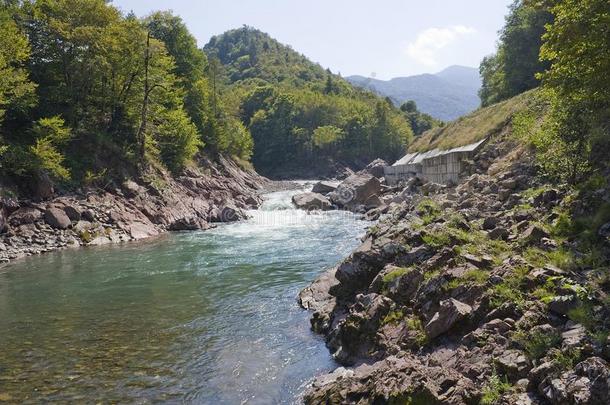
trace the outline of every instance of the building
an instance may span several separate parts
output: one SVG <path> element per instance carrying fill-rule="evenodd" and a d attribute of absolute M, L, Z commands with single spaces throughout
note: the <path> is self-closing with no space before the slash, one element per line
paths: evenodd
<path fill-rule="evenodd" d="M 418 177 L 428 181 L 443 184 L 457 183 L 461 175 L 467 168 L 467 163 L 485 142 L 486 138 L 481 141 L 468 145 L 448 150 L 443 150 L 435 149 L 425 152 L 419 152 L 411 153 L 406 155 L 391 166 L 385 167 L 384 172 L 386 182 L 391 185 L 397 184 L 402 180 L 406 180 L 412 177 Z"/>

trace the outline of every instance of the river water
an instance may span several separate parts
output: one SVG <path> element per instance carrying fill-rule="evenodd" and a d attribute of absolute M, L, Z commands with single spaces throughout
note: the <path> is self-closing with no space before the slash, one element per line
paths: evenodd
<path fill-rule="evenodd" d="M 296 191 L 268 194 L 260 210 L 252 211 L 250 221 L 222 226 L 209 231 L 171 234 L 147 242 L 63 251 L 17 261 L 0 268 L 0 402 L 94 402 L 238 404 L 298 403 L 300 394 L 314 375 L 329 371 L 335 366 L 321 338 L 309 331 L 309 314 L 297 306 L 296 294 L 324 269 L 335 264 L 357 246 L 367 224 L 344 212 L 310 214 L 291 208 L 290 198 Z"/>

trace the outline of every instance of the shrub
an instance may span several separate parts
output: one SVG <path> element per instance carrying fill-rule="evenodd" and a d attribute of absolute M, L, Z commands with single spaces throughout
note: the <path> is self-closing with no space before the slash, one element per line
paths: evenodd
<path fill-rule="evenodd" d="M 511 390 L 512 386 L 507 380 L 501 378 L 494 372 L 490 378 L 488 382 L 482 391 L 481 405 L 492 405 L 496 403 L 503 395 Z"/>

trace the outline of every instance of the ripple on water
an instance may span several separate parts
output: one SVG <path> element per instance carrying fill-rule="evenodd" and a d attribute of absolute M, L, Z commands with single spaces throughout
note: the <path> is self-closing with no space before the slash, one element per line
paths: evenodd
<path fill-rule="evenodd" d="M 314 216 L 292 208 L 290 200 L 295 191 L 269 194 L 260 210 L 251 212 L 251 219 L 242 223 L 221 226 L 211 231 L 173 234 L 147 242 L 59 252 L 12 263 L 0 272 L 0 329 L 3 333 L 0 354 L 0 397 L 17 402 L 74 401 L 133 402 L 158 401 L 227 404 L 241 403 L 260 404 L 294 402 L 306 382 L 314 375 L 335 367 L 322 340 L 309 331 L 308 313 L 298 308 L 295 298 L 298 292 L 324 268 L 332 266 L 356 246 L 366 224 L 349 214 L 334 212 Z"/>

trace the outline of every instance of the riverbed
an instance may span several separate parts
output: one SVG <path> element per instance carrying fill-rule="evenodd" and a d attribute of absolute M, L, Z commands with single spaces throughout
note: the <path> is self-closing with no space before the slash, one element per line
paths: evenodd
<path fill-rule="evenodd" d="M 153 402 L 219 404 L 250 404 L 299 403 L 299 396 L 313 376 L 330 371 L 336 367 L 322 340 L 309 330 L 309 313 L 298 307 L 296 294 L 326 268 L 333 266 L 356 247 L 368 224 L 349 213 L 339 211 L 311 214 L 293 208 L 290 201 L 292 195 L 303 190 L 268 193 L 261 208 L 250 212 L 251 219 L 201 232 L 172 233 L 149 241 L 111 246 L 66 250 L 20 260 L 0 268 L 0 401 L 35 403 L 46 402 Z"/>

